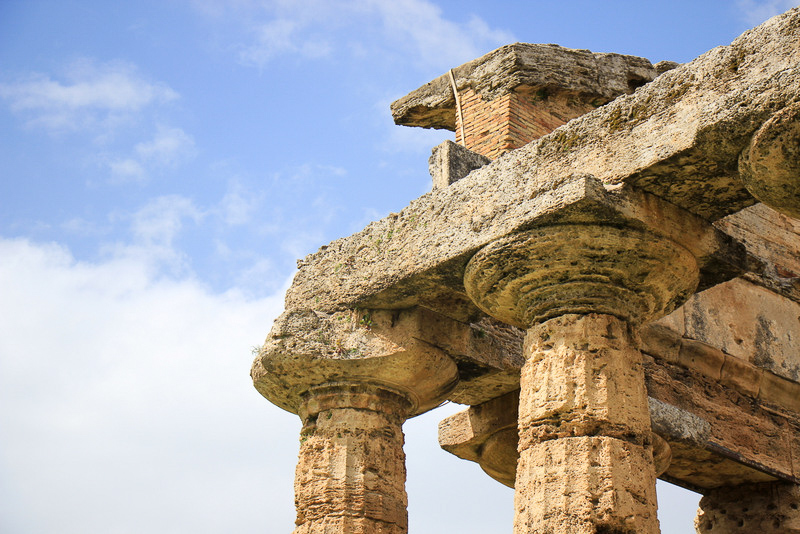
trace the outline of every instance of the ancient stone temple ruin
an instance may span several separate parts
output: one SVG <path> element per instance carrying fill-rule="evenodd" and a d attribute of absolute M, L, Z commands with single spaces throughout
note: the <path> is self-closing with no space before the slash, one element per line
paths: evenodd
<path fill-rule="evenodd" d="M 303 423 L 295 485 L 298 534 L 407 533 L 403 421 L 450 400 L 470 407 L 440 422 L 439 441 L 445 451 L 479 464 L 495 481 L 515 488 L 515 533 L 648 534 L 659 533 L 655 486 L 657 477 L 703 494 L 695 524 L 699 533 L 800 533 L 800 88 L 800 7 L 779 16 L 687 64 L 652 63 L 642 58 L 531 44 L 511 44 L 448 72 L 391 105 L 397 124 L 455 130 L 457 140 L 436 147 L 430 160 L 434 190 L 354 235 L 333 242 L 301 261 L 282 314 L 276 321 L 251 370 L 255 386 L 271 402 L 298 415 Z"/>

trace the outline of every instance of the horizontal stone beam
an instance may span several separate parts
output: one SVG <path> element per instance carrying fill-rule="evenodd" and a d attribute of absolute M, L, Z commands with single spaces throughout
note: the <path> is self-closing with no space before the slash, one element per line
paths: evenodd
<path fill-rule="evenodd" d="M 590 224 L 594 222 L 639 227 L 679 242 L 697 257 L 701 271 L 701 289 L 726 280 L 759 264 L 746 256 L 745 248 L 703 219 L 649 194 L 624 187 L 607 188 L 591 175 L 572 175 L 534 187 L 515 202 L 509 200 L 519 193 L 490 187 L 490 183 L 471 180 L 489 165 L 448 187 L 415 200 L 401 213 L 371 224 L 358 234 L 335 241 L 304 260 L 287 294 L 286 309 L 309 308 L 328 311 L 357 306 L 368 308 L 405 308 L 423 304 L 463 321 L 475 320 L 479 313 L 465 293 L 463 279 L 465 264 L 478 249 L 504 236 L 540 225 L 553 224 Z M 460 183 L 472 181 L 472 189 L 460 189 Z M 475 197 L 484 200 L 476 204 Z"/>
<path fill-rule="evenodd" d="M 650 203 L 671 204 L 682 210 L 667 218 L 644 217 L 650 231 L 683 236 L 680 243 L 719 243 L 719 250 L 707 250 L 706 279 L 742 268 L 758 274 L 763 265 L 756 261 L 746 265 L 742 257 L 730 259 L 731 242 L 707 228 L 702 237 L 682 226 L 695 213 L 697 221 L 711 221 L 738 211 L 755 201 L 738 179 L 738 158 L 755 131 L 774 114 L 797 100 L 800 88 L 800 8 L 792 10 L 741 36 L 729 46 L 717 48 L 689 63 L 667 72 L 630 95 L 624 96 L 477 170 L 448 187 L 435 190 L 411 202 L 404 210 L 373 223 L 353 236 L 332 242 L 299 263 L 300 269 L 287 296 L 287 308 L 310 308 L 331 311 L 352 306 L 402 308 L 419 304 L 448 311 L 461 320 L 474 319 L 476 310 L 463 292 L 461 277 L 465 263 L 480 247 L 509 234 L 554 221 L 601 219 L 606 223 L 630 218 L 615 199 L 649 194 L 659 198 Z"/>
<path fill-rule="evenodd" d="M 776 409 L 776 405 L 752 399 L 694 370 L 645 356 L 645 367 L 653 431 L 667 441 L 671 452 L 671 462 L 661 478 L 696 491 L 705 491 L 716 487 L 781 480 L 800 484 L 800 471 L 797 467 L 800 456 L 800 421 L 790 415 L 786 408 Z M 517 428 L 516 407 L 518 400 L 518 390 L 445 418 L 439 425 L 439 440 L 442 448 L 461 458 L 479 463 L 488 474 L 505 485 L 513 486 L 516 468 Z M 793 383 L 795 396 L 800 386 Z"/>
<path fill-rule="evenodd" d="M 698 491 L 720 486 L 760 482 L 779 479 L 800 483 L 800 385 L 703 343 L 688 339 L 661 325 L 646 325 L 641 332 L 647 386 L 651 401 L 652 429 L 668 442 L 672 452 L 672 462 L 661 478 Z M 516 461 L 516 412 L 518 377 L 494 374 L 493 386 L 498 376 L 506 376 L 506 382 L 497 390 L 507 392 L 444 420 L 440 426 L 440 443 L 445 449 L 462 458 L 478 462 L 488 474 L 507 485 L 513 484 Z M 471 387 L 481 386 L 481 377 L 475 377 L 470 384 L 462 387 L 461 396 L 468 399 Z M 483 367 L 491 370 L 491 355 L 481 353 Z"/>

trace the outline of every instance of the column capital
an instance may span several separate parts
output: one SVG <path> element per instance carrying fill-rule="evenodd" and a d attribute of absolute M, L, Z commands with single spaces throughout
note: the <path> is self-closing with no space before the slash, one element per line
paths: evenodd
<path fill-rule="evenodd" d="M 411 414 L 413 407 L 412 402 L 404 392 L 387 386 L 361 381 L 340 381 L 338 382 L 328 382 L 322 385 L 310 388 L 304 395 L 298 410 L 298 414 L 304 421 L 324 411 L 335 409 L 348 408 L 381 412 L 404 420 Z"/>
<path fill-rule="evenodd" d="M 323 391 L 337 391 L 341 398 L 337 402 L 369 402 L 369 395 L 360 399 L 356 392 L 377 391 L 399 395 L 409 403 L 406 416 L 419 414 L 438 406 L 458 381 L 458 367 L 445 352 L 416 338 L 413 334 L 422 318 L 420 314 L 406 313 L 400 318 L 398 312 L 386 310 L 348 310 L 332 313 L 301 309 L 284 312 L 276 321 L 265 343 L 254 361 L 251 374 L 256 389 L 266 398 L 283 409 L 301 415 L 310 408 L 309 399 L 323 399 Z"/>
<path fill-rule="evenodd" d="M 755 198 L 787 216 L 800 218 L 800 103 L 795 103 L 784 108 L 771 116 L 754 134 L 749 145 L 741 154 L 739 160 L 740 176 L 746 188 Z"/>
<path fill-rule="evenodd" d="M 478 251 L 467 264 L 464 279 L 467 295 L 485 312 L 508 323 L 525 328 L 560 315 L 595 313 L 614 315 L 636 325 L 667 313 L 683 303 L 696 289 L 698 282 L 698 268 L 696 259 L 687 249 L 666 238 L 636 227 L 590 223 L 543 226 L 497 240 Z"/>

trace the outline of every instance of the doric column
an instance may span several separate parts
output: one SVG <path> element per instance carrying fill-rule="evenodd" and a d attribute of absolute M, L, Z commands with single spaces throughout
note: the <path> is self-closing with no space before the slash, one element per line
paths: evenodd
<path fill-rule="evenodd" d="M 407 499 L 405 489 L 406 477 L 402 425 L 411 410 L 411 404 L 405 395 L 387 388 L 369 384 L 347 382 L 316 387 L 307 393 L 299 414 L 303 420 L 299 460 L 296 471 L 295 497 L 298 514 L 296 534 L 337 532 L 346 533 L 375 533 L 398 534 L 407 532 Z"/>
<path fill-rule="evenodd" d="M 303 423 L 295 482 L 295 498 L 297 513 L 295 534 L 405 534 L 408 530 L 405 462 L 402 425 L 407 418 L 437 406 L 458 380 L 457 366 L 446 354 L 414 337 L 422 317 L 415 312 L 357 311 L 325 314 L 307 310 L 285 312 L 277 321 L 250 371 L 256 388 L 273 403 L 300 416 Z"/>
<path fill-rule="evenodd" d="M 768 483 L 716 488 L 702 498 L 695 523 L 696 533 L 701 534 L 745 534 L 758 533 L 781 534 L 800 534 L 800 486 L 781 482 Z"/>
<path fill-rule="evenodd" d="M 500 240 L 480 250 L 469 262 L 464 279 L 468 294 L 483 310 L 497 318 L 527 329 L 524 350 L 526 361 L 521 372 L 518 428 L 520 457 L 515 482 L 515 533 L 626 534 L 654 534 L 658 532 L 655 477 L 650 421 L 643 366 L 635 331 L 636 325 L 675 308 L 696 289 L 698 275 L 696 260 L 687 250 L 664 238 L 641 229 L 595 224 L 568 224 L 538 228 Z"/>

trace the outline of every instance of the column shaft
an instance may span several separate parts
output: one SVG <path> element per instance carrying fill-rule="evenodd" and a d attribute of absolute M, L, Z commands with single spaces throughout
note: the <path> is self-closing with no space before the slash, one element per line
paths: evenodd
<path fill-rule="evenodd" d="M 529 329 L 525 341 L 526 362 L 522 370 L 519 412 L 519 459 L 515 489 L 515 534 L 540 533 L 596 534 L 654 534 L 659 533 L 648 405 L 641 357 L 627 321 L 605 314 L 567 314 L 544 322 Z"/>
<path fill-rule="evenodd" d="M 403 449 L 404 438 L 401 427 L 410 405 L 405 397 L 383 388 L 363 385 L 339 385 L 316 388 L 309 396 L 300 415 L 304 419 L 295 483 L 295 496 L 297 515 L 295 534 L 404 534 L 408 531 L 405 460 Z"/>

